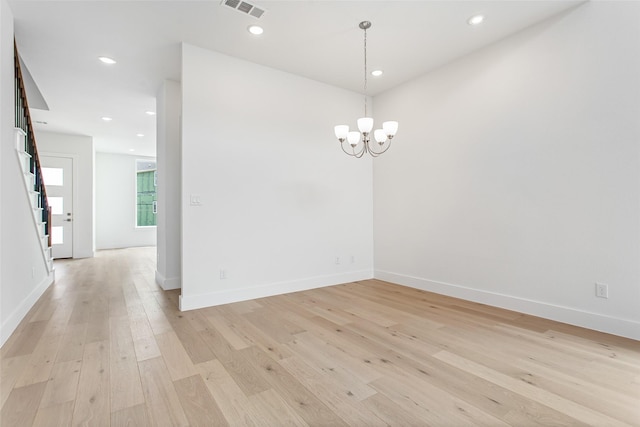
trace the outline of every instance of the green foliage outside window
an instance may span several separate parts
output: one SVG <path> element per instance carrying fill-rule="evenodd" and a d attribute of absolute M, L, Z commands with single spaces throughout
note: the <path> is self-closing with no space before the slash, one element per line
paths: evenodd
<path fill-rule="evenodd" d="M 149 170 L 145 171 L 137 171 L 137 226 L 156 226 L 156 202 L 157 198 L 156 191 L 155 178 L 156 170 Z"/>

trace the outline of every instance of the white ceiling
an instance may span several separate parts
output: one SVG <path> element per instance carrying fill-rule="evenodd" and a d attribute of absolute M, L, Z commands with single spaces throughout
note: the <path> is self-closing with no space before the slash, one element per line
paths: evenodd
<path fill-rule="evenodd" d="M 144 113 L 155 108 L 155 93 L 164 79 L 180 80 L 180 43 L 185 42 L 361 93 L 363 82 L 363 32 L 358 27 L 359 21 L 368 20 L 373 24 L 368 33 L 368 69 L 381 68 L 386 73 L 380 78 L 369 77 L 369 94 L 379 93 L 581 3 L 577 1 L 277 1 L 260 0 L 253 2 L 268 11 L 259 20 L 221 5 L 220 1 L 47 1 L 9 0 L 14 15 L 16 40 L 21 56 L 49 106 L 49 111 L 32 110 L 33 120 L 48 124 L 36 123 L 36 133 L 40 130 L 93 136 L 97 151 L 155 155 L 155 117 Z M 467 19 L 478 12 L 486 15 L 485 22 L 477 27 L 468 26 Z M 266 29 L 261 37 L 251 36 L 246 29 L 255 22 Z M 108 66 L 96 60 L 101 54 L 117 59 L 117 64 Z M 112 117 L 113 121 L 107 123 L 101 120 L 102 115 Z"/>

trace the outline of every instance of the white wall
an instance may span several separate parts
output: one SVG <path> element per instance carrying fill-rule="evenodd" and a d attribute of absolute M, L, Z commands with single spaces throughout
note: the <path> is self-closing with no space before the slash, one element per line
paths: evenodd
<path fill-rule="evenodd" d="M 94 194 L 93 185 L 94 163 L 94 151 L 93 138 L 88 136 L 36 131 L 36 135 L 39 151 L 41 155 L 69 157 L 73 158 L 73 176 L 74 180 L 73 189 L 74 212 L 73 219 L 74 223 L 73 232 L 73 258 L 79 258 L 94 257 Z"/>
<path fill-rule="evenodd" d="M 156 242 L 156 227 L 136 227 L 136 160 L 156 160 L 148 157 L 96 152 L 96 161 L 95 185 L 96 193 L 96 249 L 103 249 L 122 248 L 140 246 L 154 246 Z"/>
<path fill-rule="evenodd" d="M 333 125 L 349 119 L 355 120 L 361 113 L 362 99 L 360 95 L 286 73 L 183 44 L 182 95 L 182 286 L 181 309 L 189 309 L 372 277 L 372 165 L 370 159 L 352 159 L 343 154 L 333 134 Z M 201 206 L 190 206 L 191 195 L 199 197 Z M 220 279 L 220 270 L 226 270 L 227 279 Z M 334 264 L 337 256 L 342 264 Z"/>
<path fill-rule="evenodd" d="M 158 170 L 157 179 L 158 184 L 157 191 L 157 260 L 156 281 L 164 290 L 180 288 L 181 266 L 181 195 L 180 191 L 181 183 L 181 156 L 180 133 L 181 98 L 180 83 L 166 80 L 158 91 L 156 106 L 157 122 L 157 138 L 156 149 Z"/>
<path fill-rule="evenodd" d="M 13 127 L 15 122 L 14 103 L 13 17 L 6 0 L 0 0 L 0 219 L 0 346 L 4 344 L 36 301 L 53 281 L 53 273 L 49 274 L 45 263 L 38 233 L 34 222 L 30 203 L 16 150 Z"/>
<path fill-rule="evenodd" d="M 393 149 L 374 164 L 375 274 L 378 278 L 640 339 L 640 60 L 640 4 L 629 2 L 589 2 L 570 12 L 532 28 L 375 98 L 376 116 L 399 119 L 401 127 Z M 594 282 L 609 284 L 609 299 L 595 298 Z"/>

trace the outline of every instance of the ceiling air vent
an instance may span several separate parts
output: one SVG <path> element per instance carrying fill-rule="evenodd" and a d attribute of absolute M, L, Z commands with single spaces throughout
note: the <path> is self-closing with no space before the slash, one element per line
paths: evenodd
<path fill-rule="evenodd" d="M 265 11 L 265 9 L 259 7 L 251 3 L 245 1 L 239 0 L 222 0 L 222 5 L 230 7 L 238 11 L 252 16 L 257 18 L 261 18 Z"/>

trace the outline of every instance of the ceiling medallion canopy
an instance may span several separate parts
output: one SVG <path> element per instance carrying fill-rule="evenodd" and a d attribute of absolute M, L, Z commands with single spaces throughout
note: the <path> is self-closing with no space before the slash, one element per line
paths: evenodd
<path fill-rule="evenodd" d="M 381 129 L 373 130 L 374 144 L 371 140 L 371 134 L 374 124 L 373 118 L 367 116 L 367 30 L 373 25 L 368 21 L 363 21 L 358 25 L 364 32 L 364 117 L 358 119 L 357 122 L 358 131 L 350 131 L 348 125 L 338 125 L 334 127 L 335 135 L 341 145 L 342 150 L 349 155 L 358 158 L 362 157 L 365 153 L 369 153 L 373 157 L 377 157 L 388 150 L 391 144 L 391 140 L 396 134 L 398 127 L 398 121 L 389 121 L 383 122 Z M 349 143 L 345 149 L 345 142 Z"/>

